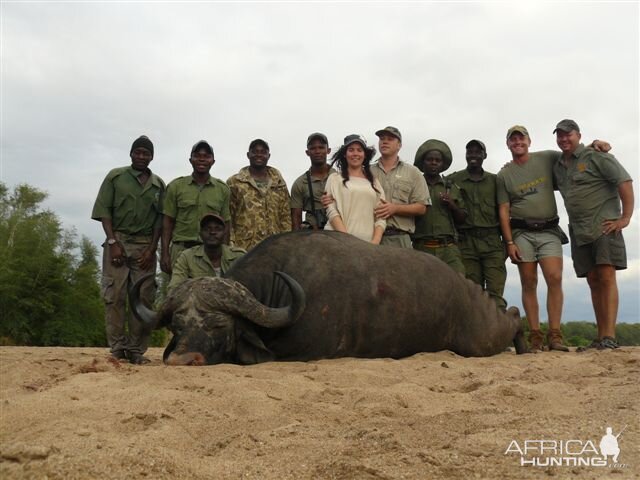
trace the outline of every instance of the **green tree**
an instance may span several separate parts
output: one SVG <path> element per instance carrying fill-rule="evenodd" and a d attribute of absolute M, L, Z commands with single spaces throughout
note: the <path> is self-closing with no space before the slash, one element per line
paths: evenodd
<path fill-rule="evenodd" d="M 53 212 L 42 208 L 41 204 L 46 198 L 46 193 L 25 184 L 17 185 L 11 193 L 6 185 L 0 182 L 0 342 L 29 345 L 104 345 L 104 327 L 98 327 L 103 318 L 97 279 L 98 273 L 95 247 L 84 237 L 80 247 L 81 259 L 76 261 L 75 253 L 77 246 L 74 232 L 63 230 L 60 221 Z"/>
<path fill-rule="evenodd" d="M 56 294 L 65 288 L 65 275 L 68 271 L 68 249 L 72 246 L 63 237 L 60 222 L 50 210 L 40 210 L 40 205 L 46 197 L 45 193 L 27 185 L 18 185 L 11 194 L 3 183 L 0 192 L 1 213 L 0 226 L 0 310 L 0 335 L 8 337 L 21 344 L 38 343 L 43 326 L 56 310 Z"/>
<path fill-rule="evenodd" d="M 68 288 L 60 299 L 58 312 L 43 331 L 41 340 L 43 345 L 89 346 L 106 346 L 106 339 L 104 325 L 104 305 L 100 297 L 99 278 L 99 270 L 96 258 L 97 250 L 87 237 L 82 237 L 80 248 L 81 257 L 71 272 L 68 281 Z"/>

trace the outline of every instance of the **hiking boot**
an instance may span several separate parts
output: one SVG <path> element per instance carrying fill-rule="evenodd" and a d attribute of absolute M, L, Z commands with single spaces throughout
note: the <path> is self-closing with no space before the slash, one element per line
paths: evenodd
<path fill-rule="evenodd" d="M 601 350 L 608 349 L 615 349 L 619 348 L 619 345 L 617 341 L 612 337 L 604 336 L 601 341 L 597 349 Z"/>
<path fill-rule="evenodd" d="M 547 342 L 549 350 L 555 350 L 559 351 L 568 352 L 569 348 L 563 344 L 563 337 L 561 331 L 558 329 L 550 329 L 547 334 Z"/>
<path fill-rule="evenodd" d="M 543 347 L 544 337 L 543 333 L 539 330 L 531 330 L 529 334 L 529 353 L 538 353 L 543 351 Z"/>
<path fill-rule="evenodd" d="M 600 347 L 601 341 L 599 338 L 595 338 L 589 345 L 585 346 L 581 346 L 576 349 L 576 352 L 584 352 L 588 350 L 595 349 L 599 349 Z"/>

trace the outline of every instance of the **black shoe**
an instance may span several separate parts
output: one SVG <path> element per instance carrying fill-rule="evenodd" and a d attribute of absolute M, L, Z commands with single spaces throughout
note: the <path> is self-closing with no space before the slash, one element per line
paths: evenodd
<path fill-rule="evenodd" d="M 112 351 L 111 356 L 114 358 L 120 361 L 121 360 L 125 360 L 129 357 L 127 357 L 127 352 L 124 350 L 117 350 L 113 352 Z"/>
<path fill-rule="evenodd" d="M 150 360 L 146 357 L 141 354 L 135 353 L 129 353 L 128 357 L 131 364 L 141 365 L 150 363 Z"/>
<path fill-rule="evenodd" d="M 615 349 L 619 348 L 619 345 L 617 341 L 612 337 L 604 336 L 600 343 L 601 344 L 597 347 L 599 350 L 610 349 Z"/>
<path fill-rule="evenodd" d="M 585 346 L 581 346 L 576 349 L 576 352 L 584 352 L 591 349 L 600 349 L 601 341 L 600 339 L 594 339 L 589 345 Z"/>

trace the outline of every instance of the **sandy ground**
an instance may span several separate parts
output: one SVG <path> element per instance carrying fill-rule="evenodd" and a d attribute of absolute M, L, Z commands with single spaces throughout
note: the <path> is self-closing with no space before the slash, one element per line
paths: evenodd
<path fill-rule="evenodd" d="M 546 352 L 536 355 L 501 354 L 492 358 L 466 359 L 449 352 L 422 354 L 401 360 L 340 359 L 301 363 L 268 363 L 255 366 L 166 367 L 161 362 L 162 349 L 150 349 L 150 365 L 136 366 L 111 360 L 104 349 L 1 347 L 0 352 L 0 478 L 97 479 L 165 478 L 212 479 L 399 479 L 456 478 L 638 478 L 640 474 L 640 348 L 622 348 L 617 351 L 577 353 Z M 570 445 L 574 452 L 552 456 L 590 459 L 589 440 L 596 448 L 608 425 L 616 435 L 626 424 L 627 428 L 619 438 L 619 465 L 593 466 L 522 466 L 518 452 L 504 454 L 514 439 L 522 450 L 525 440 L 580 441 Z"/>

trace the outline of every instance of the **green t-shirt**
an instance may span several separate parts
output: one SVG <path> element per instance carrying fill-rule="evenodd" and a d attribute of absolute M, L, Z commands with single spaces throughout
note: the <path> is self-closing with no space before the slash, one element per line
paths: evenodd
<path fill-rule="evenodd" d="M 572 231 L 578 245 L 590 244 L 602 235 L 602 222 L 606 220 L 618 219 L 621 215 L 621 209 L 618 188 L 621 183 L 631 180 L 630 175 L 612 154 L 598 152 L 591 148 L 586 148 L 581 143 L 571 157 L 566 167 L 562 158 L 555 163 L 553 169 L 555 182 L 564 200 Z"/>
<path fill-rule="evenodd" d="M 473 180 L 466 169 L 451 174 L 447 177 L 460 188 L 461 194 L 465 204 L 468 215 L 463 224 L 457 227 L 461 230 L 472 228 L 488 228 L 493 227 L 497 228 L 499 224 L 496 190 L 496 174 L 483 171 L 481 178 L 477 180 Z"/>
<path fill-rule="evenodd" d="M 151 173 L 145 184 L 141 185 L 138 179 L 141 172 L 129 166 L 112 169 L 106 176 L 101 186 L 93 207 L 91 218 L 98 221 L 104 218 L 111 218 L 114 230 L 128 235 L 152 235 L 154 229 L 161 229 L 161 207 L 165 186 L 161 178 Z"/>
<path fill-rule="evenodd" d="M 497 174 L 497 194 L 498 204 L 510 203 L 510 217 L 520 219 L 551 219 L 557 216 L 557 208 L 554 195 L 553 174 L 552 175 L 553 165 L 559 156 L 559 152 L 552 151 L 530 152 L 528 161 L 521 165 L 511 162 Z"/>
<path fill-rule="evenodd" d="M 174 219 L 175 225 L 171 241 L 199 241 L 200 220 L 205 213 L 214 213 L 221 216 L 226 222 L 230 220 L 229 202 L 230 192 L 226 183 L 211 176 L 204 185 L 198 185 L 191 175 L 176 178 L 167 186 L 162 213 Z"/>
<path fill-rule="evenodd" d="M 440 194 L 445 193 L 445 186 L 444 179 L 441 178 L 436 184 L 428 184 L 431 200 L 431 205 L 428 209 L 426 214 L 421 216 L 416 217 L 416 223 L 415 232 L 412 237 L 419 240 L 436 239 L 446 237 L 455 237 L 456 231 L 453 216 L 450 209 L 443 204 L 440 200 Z M 449 193 L 451 198 L 459 208 L 465 209 L 465 204 L 461 193 L 457 185 L 451 184 Z"/>

